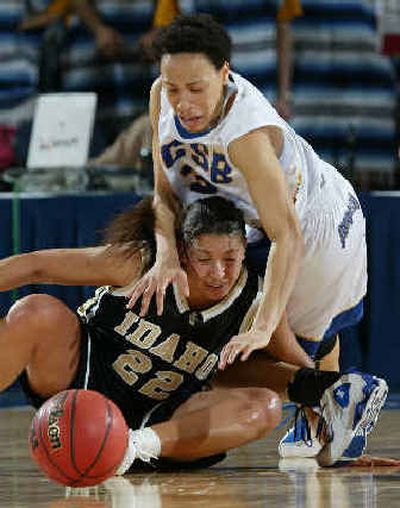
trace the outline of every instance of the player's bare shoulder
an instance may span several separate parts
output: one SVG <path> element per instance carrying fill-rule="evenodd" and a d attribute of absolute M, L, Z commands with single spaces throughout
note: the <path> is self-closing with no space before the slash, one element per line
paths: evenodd
<path fill-rule="evenodd" d="M 149 109 L 150 117 L 153 129 L 157 124 L 160 113 L 161 107 L 161 92 L 162 84 L 161 77 L 158 77 L 153 83 L 150 90 L 150 98 Z"/>
<path fill-rule="evenodd" d="M 277 158 L 279 158 L 283 149 L 284 139 L 282 131 L 278 126 L 266 125 L 250 131 L 232 141 L 229 146 L 229 150 L 230 154 L 237 153 L 235 152 L 243 153 L 243 150 L 247 150 L 250 148 L 264 150 L 267 144 L 271 147 Z"/>

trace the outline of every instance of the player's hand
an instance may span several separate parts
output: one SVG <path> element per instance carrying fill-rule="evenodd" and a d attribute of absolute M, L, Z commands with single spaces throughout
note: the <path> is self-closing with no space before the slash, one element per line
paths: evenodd
<path fill-rule="evenodd" d="M 342 465 L 349 467 L 395 467 L 400 468 L 400 460 L 391 458 L 374 456 L 365 454 L 353 461 L 346 462 Z"/>
<path fill-rule="evenodd" d="M 252 352 L 256 350 L 265 348 L 269 344 L 271 335 L 267 331 L 250 330 L 249 332 L 243 333 L 233 337 L 224 347 L 220 355 L 219 368 L 222 371 L 228 364 L 232 364 L 240 354 L 241 361 L 246 361 Z"/>
<path fill-rule="evenodd" d="M 170 259 L 163 262 L 156 262 L 153 266 L 136 284 L 130 297 L 127 308 L 132 308 L 141 296 L 141 305 L 140 316 L 146 315 L 152 298 L 156 296 L 157 314 L 162 315 L 164 308 L 164 300 L 167 287 L 172 283 L 176 283 L 180 293 L 187 297 L 189 296 L 189 289 L 187 275 L 178 262 Z"/>

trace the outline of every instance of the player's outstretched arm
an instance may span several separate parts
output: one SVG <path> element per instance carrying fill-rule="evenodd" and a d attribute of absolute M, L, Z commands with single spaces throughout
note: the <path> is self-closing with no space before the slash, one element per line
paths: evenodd
<path fill-rule="evenodd" d="M 107 246 L 98 246 L 100 247 L 61 249 L 52 249 L 36 251 L 13 256 L 0 260 L 0 291 L 4 291 L 33 283 L 45 283 L 67 285 L 108 285 L 123 286 L 131 283 L 140 271 L 140 260 L 138 256 L 129 258 L 125 256 L 119 256 L 114 248 L 111 253 Z"/>
<path fill-rule="evenodd" d="M 175 231 L 176 215 L 179 210 L 176 198 L 163 171 L 160 156 L 160 149 L 158 135 L 158 122 L 160 111 L 161 80 L 157 79 L 152 87 L 150 97 L 150 115 L 153 134 L 152 145 L 155 184 L 153 205 L 156 221 L 155 235 L 157 248 L 155 265 L 138 281 L 131 295 L 128 307 L 132 308 L 141 297 L 141 306 L 140 315 L 146 315 L 152 298 L 156 297 L 157 311 L 160 316 L 163 312 L 164 300 L 166 289 L 174 281 L 183 295 L 188 296 L 189 292 L 186 273 L 181 267 L 177 249 Z"/>

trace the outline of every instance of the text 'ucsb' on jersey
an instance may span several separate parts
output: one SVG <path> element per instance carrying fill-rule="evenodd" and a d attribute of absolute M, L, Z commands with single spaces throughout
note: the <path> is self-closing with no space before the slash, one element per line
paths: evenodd
<path fill-rule="evenodd" d="M 201 143 L 186 143 L 175 139 L 161 146 L 161 153 L 162 159 L 167 169 L 174 167 L 174 171 L 178 172 L 186 181 L 186 185 L 193 192 L 204 194 L 213 194 L 217 193 L 217 187 L 212 183 L 221 184 L 228 184 L 232 182 L 232 169 L 227 161 L 223 151 Z M 203 171 L 204 177 L 198 172 Z"/>
<path fill-rule="evenodd" d="M 220 351 L 232 336 L 247 328 L 253 319 L 263 286 L 257 276 L 243 270 L 236 284 L 228 296 L 218 304 L 203 311 L 191 311 L 184 299 L 179 296 L 175 287 L 170 287 L 167 292 L 163 316 L 158 316 L 153 301 L 147 316 L 139 317 L 140 302 L 131 310 L 126 309 L 126 297 L 114 291 L 109 287 L 99 288 L 94 297 L 81 306 L 78 311 L 84 326 L 88 331 L 91 341 L 92 356 L 90 370 L 102 392 L 115 400 L 115 391 L 119 398 L 132 400 L 149 409 L 156 403 L 167 399 L 177 392 L 194 393 L 200 390 L 205 383 L 210 380 L 216 369 Z"/>

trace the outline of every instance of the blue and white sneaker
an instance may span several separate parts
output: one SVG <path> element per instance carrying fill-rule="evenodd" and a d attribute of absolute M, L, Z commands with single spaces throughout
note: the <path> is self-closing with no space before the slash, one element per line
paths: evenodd
<path fill-rule="evenodd" d="M 344 462 L 353 461 L 357 459 L 363 455 L 365 451 L 367 444 L 367 438 L 362 428 L 356 434 L 351 441 L 349 445 L 343 453 L 339 460 Z"/>
<path fill-rule="evenodd" d="M 318 463 L 322 466 L 329 466 L 340 460 L 344 452 L 348 451 L 354 438 L 362 435 L 364 439 L 358 439 L 359 446 L 365 446 L 365 439 L 375 425 L 381 410 L 385 402 L 388 390 L 387 384 L 384 380 L 369 374 L 351 371 L 342 375 L 339 380 L 326 390 L 321 399 L 321 405 L 325 442 L 317 457 Z"/>
<path fill-rule="evenodd" d="M 317 436 L 317 431 L 308 423 L 306 415 L 302 414 L 296 421 L 294 426 L 289 429 L 281 440 L 278 446 L 278 450 L 279 456 L 283 459 L 306 459 L 315 458 L 321 450 L 322 446 Z M 345 462 L 356 460 L 364 454 L 367 445 L 367 441 L 363 431 L 361 431 L 354 436 L 349 445 L 343 453 L 339 460 Z M 311 435 L 310 438 L 307 438 L 307 426 L 309 426 Z"/>
<path fill-rule="evenodd" d="M 316 430 L 308 419 L 306 409 L 304 408 L 298 408 L 296 411 L 295 421 L 294 426 L 291 427 L 280 441 L 278 447 L 279 456 L 284 459 L 291 458 L 315 458 L 321 450 L 322 446 L 316 435 Z"/>

